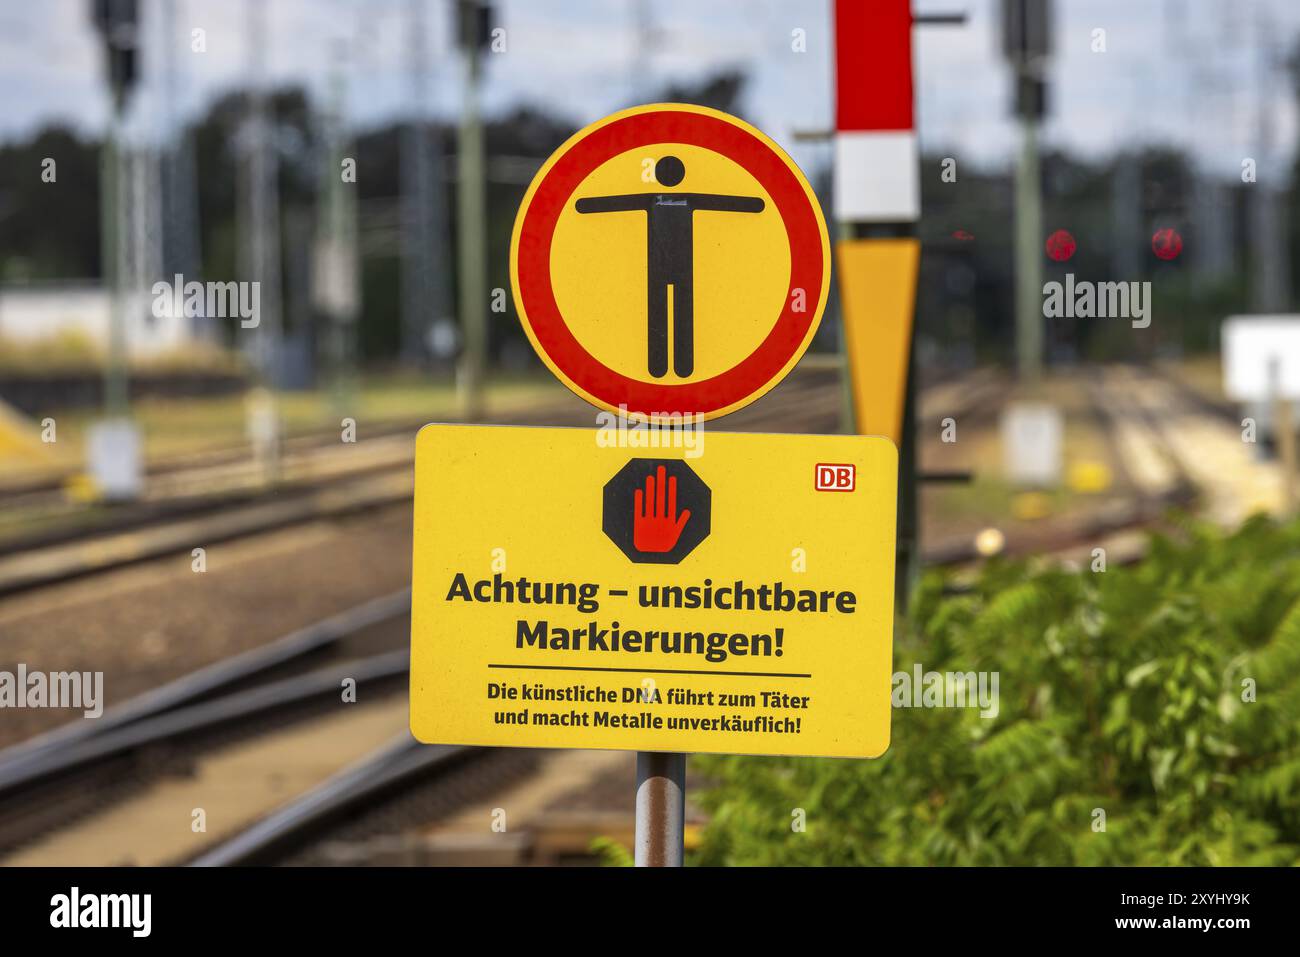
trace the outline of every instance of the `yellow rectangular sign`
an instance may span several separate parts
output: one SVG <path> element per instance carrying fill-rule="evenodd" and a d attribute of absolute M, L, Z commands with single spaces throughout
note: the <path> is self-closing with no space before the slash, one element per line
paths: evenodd
<path fill-rule="evenodd" d="M 428 425 L 417 438 L 410 694 L 410 730 L 423 743 L 853 757 L 877 757 L 889 746 L 897 456 L 892 442 L 875 436 L 787 435 Z"/>

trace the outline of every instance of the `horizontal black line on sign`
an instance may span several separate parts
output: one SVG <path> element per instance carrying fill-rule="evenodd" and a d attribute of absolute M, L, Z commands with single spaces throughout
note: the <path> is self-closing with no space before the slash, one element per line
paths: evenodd
<path fill-rule="evenodd" d="M 599 667 L 530 665 L 489 663 L 487 667 L 498 669 L 574 671 L 587 672 L 611 672 L 733 676 L 787 678 L 811 678 L 812 674 L 759 672 L 745 672 L 709 670 Z"/>
<path fill-rule="evenodd" d="M 608 593 L 612 596 L 626 597 L 628 594 L 628 590 L 620 590 L 610 589 Z"/>

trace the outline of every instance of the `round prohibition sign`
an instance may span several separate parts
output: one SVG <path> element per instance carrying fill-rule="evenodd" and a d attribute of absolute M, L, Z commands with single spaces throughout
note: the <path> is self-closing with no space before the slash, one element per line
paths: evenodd
<path fill-rule="evenodd" d="M 793 161 L 761 131 L 721 111 L 685 104 L 659 104 L 620 111 L 576 133 L 548 159 L 529 186 L 516 218 L 511 243 L 511 282 L 517 308 L 530 342 L 551 371 L 574 392 L 599 408 L 652 415 L 699 414 L 709 420 L 740 409 L 776 386 L 803 356 L 821 320 L 829 289 L 831 247 L 823 215 L 810 185 Z"/>

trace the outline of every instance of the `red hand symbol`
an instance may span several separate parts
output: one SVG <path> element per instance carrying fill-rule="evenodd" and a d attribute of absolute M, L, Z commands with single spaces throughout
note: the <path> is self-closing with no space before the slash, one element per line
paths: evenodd
<path fill-rule="evenodd" d="M 647 476 L 645 492 L 637 488 L 634 495 L 633 545 L 637 551 L 652 553 L 662 553 L 670 551 L 677 543 L 681 533 L 690 518 L 690 509 L 685 510 L 675 518 L 676 510 L 677 480 L 675 476 L 665 478 L 665 466 L 658 466 L 657 477 L 653 475 Z"/>

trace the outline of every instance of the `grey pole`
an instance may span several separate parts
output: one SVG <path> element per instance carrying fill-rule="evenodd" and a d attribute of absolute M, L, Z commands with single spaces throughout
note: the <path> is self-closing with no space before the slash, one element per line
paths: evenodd
<path fill-rule="evenodd" d="M 109 304 L 109 332 L 105 368 L 104 407 L 106 419 L 124 418 L 129 415 L 128 352 L 125 306 L 123 299 L 122 234 L 123 199 L 122 154 L 120 136 L 122 121 L 122 98 L 115 93 L 111 107 L 101 155 L 102 267 Z"/>
<path fill-rule="evenodd" d="M 401 354 L 404 361 L 417 364 L 428 351 L 427 337 L 433 320 L 443 320 L 445 312 L 442 297 L 442 287 L 445 265 L 440 248 L 435 251 L 434 213 L 442 206 L 441 175 L 434 176 L 434 158 L 427 112 L 429 99 L 429 65 L 426 40 L 425 14 L 426 0 L 408 0 L 408 65 L 411 83 L 411 113 L 403 128 L 402 155 L 400 171 L 402 186 L 402 321 Z"/>
<path fill-rule="evenodd" d="M 343 183 L 342 164 L 345 157 L 352 154 L 345 119 L 347 80 L 345 70 L 346 46 L 340 42 L 334 46 L 330 99 L 325 122 L 327 155 L 320 199 L 319 223 L 323 237 L 321 248 L 329 251 L 317 268 L 338 274 L 317 277 L 320 303 L 326 316 L 330 387 L 336 416 L 342 416 L 355 409 L 357 330 L 360 288 L 355 189 Z"/>
<path fill-rule="evenodd" d="M 480 52 L 476 42 L 469 42 L 462 51 L 464 66 L 463 108 L 458 139 L 458 217 L 459 299 L 464 338 L 464 350 L 460 358 L 458 373 L 459 403 L 463 417 L 471 422 L 481 415 L 488 335 L 487 306 L 486 219 L 484 132 L 479 111 L 478 90 L 481 75 Z"/>
<path fill-rule="evenodd" d="M 679 753 L 638 752 L 636 763 L 637 784 L 635 838 L 635 864 L 639 867 L 679 867 L 683 865 L 686 755 Z"/>
<path fill-rule="evenodd" d="M 1041 374 L 1043 346 L 1042 288 L 1041 201 L 1037 124 L 1035 118 L 1026 116 L 1021 119 L 1021 157 L 1016 169 L 1016 221 L 1015 225 L 1017 362 L 1018 373 L 1022 383 L 1037 385 Z"/>
<path fill-rule="evenodd" d="M 282 329 L 281 304 L 281 261 L 278 183 L 278 154 L 274 144 L 274 117 L 268 86 L 266 62 L 269 46 L 266 9 L 261 0 L 247 0 L 246 15 L 248 103 L 245 128 L 247 139 L 242 198 L 247 242 L 240 248 L 242 274 L 258 285 L 260 314 L 247 342 L 253 362 L 257 383 L 254 452 L 264 484 L 273 484 L 279 477 L 280 436 L 276 393 Z"/>
<path fill-rule="evenodd" d="M 1015 87 L 1014 109 L 1021 122 L 1021 152 L 1015 171 L 1016 207 L 1015 240 L 1015 303 L 1017 370 L 1022 385 L 1036 386 L 1041 374 L 1043 357 L 1041 185 L 1039 168 L 1038 123 L 1046 109 L 1045 68 L 1052 46 L 1052 0 L 1002 0 L 1003 51 L 1012 64 Z"/>

